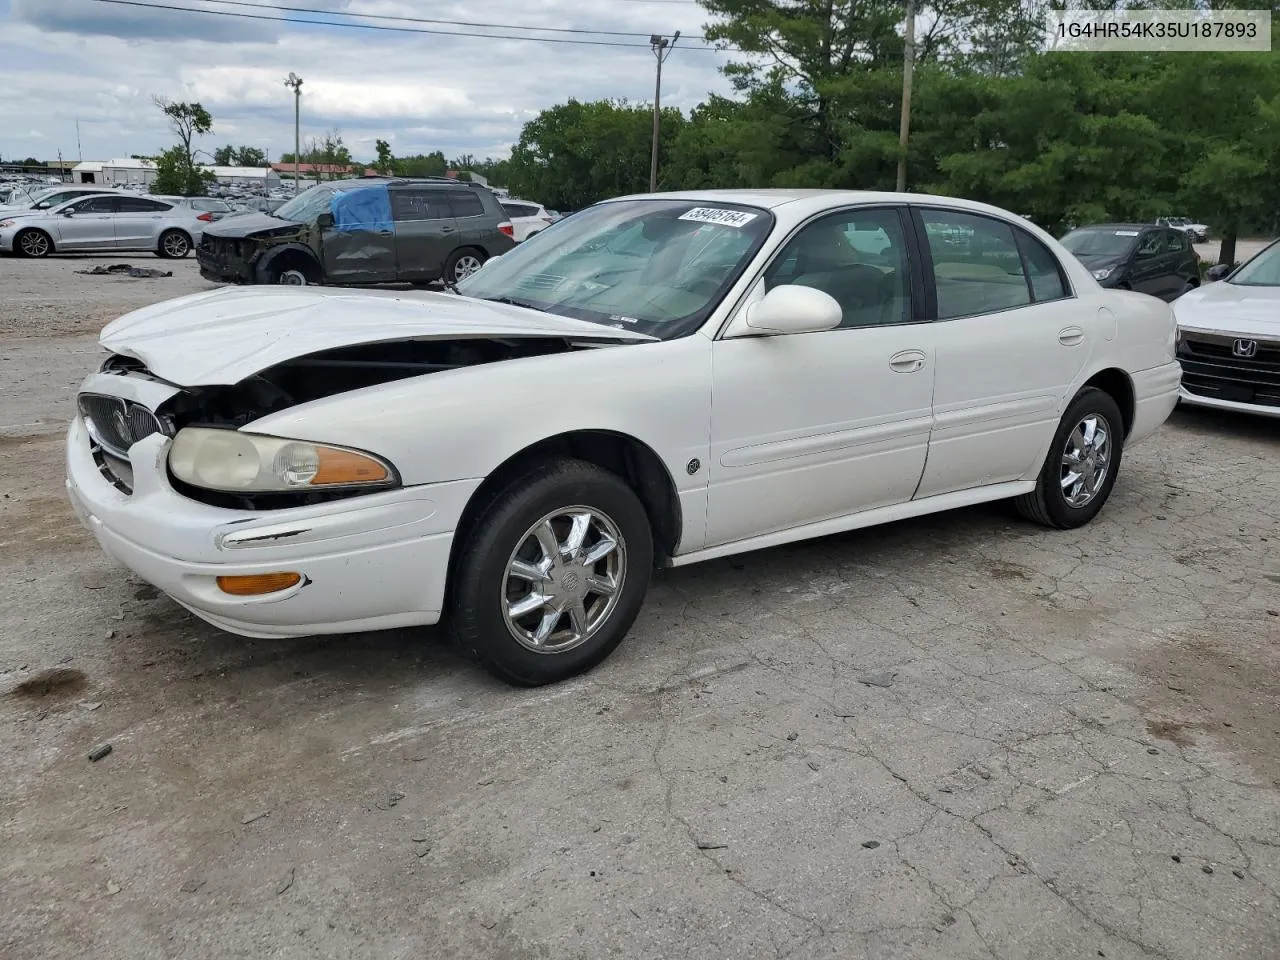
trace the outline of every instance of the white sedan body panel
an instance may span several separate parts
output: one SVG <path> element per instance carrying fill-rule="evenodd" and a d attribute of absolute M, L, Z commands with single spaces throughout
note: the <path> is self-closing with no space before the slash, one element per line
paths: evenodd
<path fill-rule="evenodd" d="M 402 484 L 398 489 L 310 506 L 258 512 L 210 506 L 181 496 L 166 473 L 168 439 L 154 433 L 128 450 L 136 485 L 131 495 L 111 487 L 90 455 L 81 417 L 68 436 L 68 489 L 77 511 L 108 552 L 206 619 L 241 634 L 296 635 L 435 622 L 441 612 L 453 534 L 472 493 L 504 462 L 542 441 L 582 430 L 618 434 L 647 446 L 664 466 L 680 508 L 674 565 L 1031 491 L 1065 406 L 1099 372 L 1128 381 L 1133 393 L 1131 443 L 1149 434 L 1169 416 L 1179 390 L 1172 312 L 1158 299 L 1102 289 L 1079 262 L 1036 226 L 1005 211 L 961 200 L 928 197 L 929 206 L 985 215 L 1027 232 L 1060 260 L 1070 297 L 954 320 L 918 320 L 780 336 L 742 336 L 744 311 L 762 295 L 761 276 L 788 238 L 814 218 L 837 209 L 921 203 L 920 196 L 819 191 L 709 191 L 660 197 L 753 205 L 770 210 L 777 221 L 768 239 L 696 333 L 665 341 L 585 321 L 446 294 L 254 287 L 201 294 L 140 310 L 107 326 L 101 341 L 111 351 L 143 362 L 165 390 L 235 384 L 275 364 L 337 348 L 397 341 L 535 337 L 564 338 L 576 349 L 423 374 L 301 403 L 239 427 L 246 432 L 369 451 L 394 464 Z M 265 597 L 228 597 L 213 586 L 218 572 L 254 573 L 291 568 L 293 564 L 322 588 Z M 157 390 L 113 387 L 129 377 L 95 373 L 83 390 L 116 395 L 153 410 Z"/>

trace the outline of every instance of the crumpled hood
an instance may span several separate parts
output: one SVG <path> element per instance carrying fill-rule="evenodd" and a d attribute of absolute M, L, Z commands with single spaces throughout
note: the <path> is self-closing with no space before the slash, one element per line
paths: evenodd
<path fill-rule="evenodd" d="M 580 320 L 444 293 L 364 290 L 351 291 L 267 286 L 224 288 L 167 301 L 129 313 L 104 327 L 99 341 L 107 350 L 141 360 L 154 375 L 179 386 L 232 385 L 262 370 L 291 359 L 339 347 L 412 339 L 553 337 L 624 342 L 651 341 L 653 337 Z"/>
<path fill-rule="evenodd" d="M 217 237 L 242 238 L 256 233 L 288 227 L 301 229 L 304 225 L 260 212 L 246 212 L 232 216 L 225 216 L 212 225 L 205 228 L 204 233 Z"/>
<path fill-rule="evenodd" d="M 1219 281 L 1206 284 L 1177 298 L 1172 305 L 1179 325 L 1203 331 L 1271 338 L 1280 337 L 1280 287 L 1248 286 Z"/>
<path fill-rule="evenodd" d="M 1100 255 L 1077 255 L 1077 259 L 1087 268 L 1092 271 L 1116 267 L 1126 259 L 1123 255 L 1119 256 L 1106 254 Z"/>

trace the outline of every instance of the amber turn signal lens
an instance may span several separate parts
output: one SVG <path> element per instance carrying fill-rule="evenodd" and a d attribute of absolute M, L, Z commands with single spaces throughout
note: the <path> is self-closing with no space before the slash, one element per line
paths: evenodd
<path fill-rule="evenodd" d="M 217 577 L 217 584 L 223 592 L 237 596 L 253 596 L 267 594 L 287 589 L 301 582 L 303 576 L 294 572 L 278 572 L 265 574 Z"/>
<path fill-rule="evenodd" d="M 319 462 L 317 472 L 311 481 L 311 485 L 342 485 L 380 482 L 388 479 L 387 469 L 379 462 L 352 452 L 320 446 L 316 448 L 319 456 Z"/>

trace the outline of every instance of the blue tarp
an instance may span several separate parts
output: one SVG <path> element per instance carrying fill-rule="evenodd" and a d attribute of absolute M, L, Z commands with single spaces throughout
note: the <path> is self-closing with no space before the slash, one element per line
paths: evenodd
<path fill-rule="evenodd" d="M 388 189 L 385 182 L 344 191 L 336 192 L 331 200 L 331 212 L 334 218 L 334 229 L 339 232 L 390 231 L 394 229 Z"/>

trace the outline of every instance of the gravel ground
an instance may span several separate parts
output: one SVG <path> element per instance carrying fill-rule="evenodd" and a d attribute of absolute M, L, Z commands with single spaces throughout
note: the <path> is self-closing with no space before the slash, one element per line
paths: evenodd
<path fill-rule="evenodd" d="M 436 630 L 275 641 L 237 639 L 206 626 L 108 562 L 74 520 L 62 494 L 60 436 L 73 387 L 97 355 L 90 331 L 128 308 L 204 287 L 187 261 L 162 281 L 78 277 L 79 260 L 0 261 L 0 356 L 10 388 L 0 427 L 0 737 L 0 953 L 6 960 L 295 957 L 606 958 L 1160 958 L 1261 960 L 1280 955 L 1280 483 L 1278 422 L 1179 411 L 1153 439 L 1127 452 L 1112 502 L 1090 528 L 1055 534 L 1021 524 L 998 504 L 660 573 L 631 638 L 590 676 L 537 692 L 502 688 L 454 656 Z"/>

